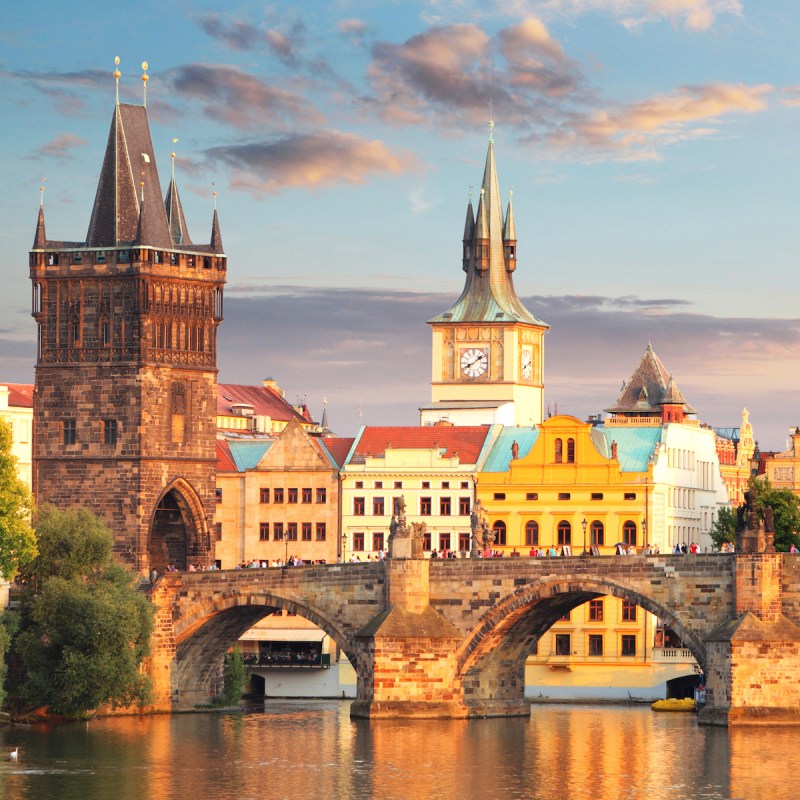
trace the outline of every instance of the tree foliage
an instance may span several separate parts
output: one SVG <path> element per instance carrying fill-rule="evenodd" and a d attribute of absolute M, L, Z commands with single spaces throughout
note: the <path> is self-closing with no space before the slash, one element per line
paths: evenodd
<path fill-rule="evenodd" d="M 231 652 L 227 653 L 225 658 L 224 679 L 224 687 L 222 696 L 220 699 L 222 704 L 226 706 L 231 706 L 236 704 L 241 699 L 244 688 L 247 681 L 247 676 L 240 650 L 237 643 Z"/>
<path fill-rule="evenodd" d="M 19 569 L 24 568 L 36 555 L 36 536 L 29 522 L 32 506 L 31 494 L 27 486 L 18 476 L 15 458 L 12 453 L 12 438 L 11 425 L 0 419 L 0 573 L 8 580 L 13 580 Z"/>
<path fill-rule="evenodd" d="M 778 552 L 788 552 L 792 544 L 800 548 L 800 499 L 788 489 L 776 489 L 765 477 L 756 477 L 749 480 L 749 490 L 754 494 L 754 504 L 756 508 L 770 507 L 773 511 L 775 531 L 775 547 Z M 714 545 L 719 547 L 725 542 L 734 542 L 737 515 L 735 509 L 722 507 L 710 532 Z"/>
<path fill-rule="evenodd" d="M 722 545 L 726 543 L 733 543 L 735 539 L 736 510 L 732 508 L 722 506 L 718 511 L 716 519 L 710 531 L 710 535 L 714 545 L 717 549 L 721 549 Z"/>
<path fill-rule="evenodd" d="M 134 574 L 112 559 L 112 535 L 99 519 L 86 510 L 63 511 L 47 508 L 42 511 L 37 526 L 41 551 L 30 568 L 29 589 L 22 600 L 21 629 L 14 642 L 14 649 L 24 666 L 19 694 L 32 706 L 46 706 L 51 712 L 78 717 L 104 704 L 127 705 L 146 700 L 148 685 L 139 668 L 148 649 L 152 623 L 152 606 L 136 586 Z"/>

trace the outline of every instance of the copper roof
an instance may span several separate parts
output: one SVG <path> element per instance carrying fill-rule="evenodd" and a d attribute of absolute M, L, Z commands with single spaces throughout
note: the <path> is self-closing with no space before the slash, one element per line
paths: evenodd
<path fill-rule="evenodd" d="M 389 448 L 418 449 L 428 449 L 438 448 L 445 457 L 458 456 L 461 464 L 476 464 L 491 426 L 482 424 L 481 426 L 461 426 L 443 427 L 435 426 L 413 427 L 382 427 L 364 426 L 357 439 L 347 463 L 362 463 L 367 456 L 382 457 Z"/>
<path fill-rule="evenodd" d="M 612 413 L 620 413 L 642 415 L 660 415 L 662 404 L 682 404 L 686 414 L 697 413 L 685 400 L 679 389 L 650 344 L 647 348 L 629 381 L 624 384 L 615 404 L 605 411 Z"/>
<path fill-rule="evenodd" d="M 218 439 L 216 442 L 216 458 L 217 456 L 216 469 L 217 472 L 239 472 L 230 451 L 229 445 L 227 441 Z"/>
<path fill-rule="evenodd" d="M 504 225 L 492 140 L 488 146 L 486 162 L 476 219 L 473 226 L 471 218 L 472 212 L 471 201 L 468 206 L 464 235 L 466 245 L 468 237 L 472 236 L 470 260 L 464 264 L 467 274 L 464 290 L 454 305 L 447 311 L 431 319 L 429 323 L 470 322 L 522 322 L 545 328 L 549 327 L 528 311 L 517 296 L 513 283 L 512 269 L 507 269 L 504 252 Z M 476 261 L 476 244 L 479 239 L 487 240 L 489 249 L 488 269 L 484 271 L 478 268 Z M 505 230 L 516 236 L 512 207 L 509 202 Z"/>

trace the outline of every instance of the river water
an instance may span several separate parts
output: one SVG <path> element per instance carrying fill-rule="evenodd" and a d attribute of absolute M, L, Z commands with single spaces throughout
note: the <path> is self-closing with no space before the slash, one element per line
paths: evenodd
<path fill-rule="evenodd" d="M 243 714 L 207 714 L 114 718 L 50 727 L 15 727 L 0 729 L 0 800 L 251 800 L 308 799 L 444 800 L 533 798 L 537 800 L 685 800 L 726 798 L 796 800 L 800 792 L 792 777 L 800 733 L 793 728 L 721 729 L 698 727 L 694 714 L 654 713 L 648 707 L 534 706 L 530 719 L 411 721 L 350 721 L 348 702 L 270 700 L 262 707 Z M 16 764 L 5 755 L 18 744 L 21 753 Z"/>

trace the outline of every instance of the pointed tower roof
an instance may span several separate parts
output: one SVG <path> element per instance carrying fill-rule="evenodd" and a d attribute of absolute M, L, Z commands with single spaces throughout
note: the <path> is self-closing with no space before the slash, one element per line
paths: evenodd
<path fill-rule="evenodd" d="M 678 387 L 649 343 L 630 379 L 624 384 L 615 404 L 606 410 L 609 413 L 634 414 L 642 416 L 651 415 L 661 415 L 661 404 L 682 404 L 686 414 L 697 413 L 685 400 Z"/>
<path fill-rule="evenodd" d="M 161 190 L 146 110 L 143 106 L 119 104 L 115 107 L 86 241 L 88 247 L 114 247 L 132 243 L 137 237 L 140 218 L 140 182 L 144 180 L 144 198 L 148 206 L 148 245 L 170 249 L 172 245 L 166 213 L 161 201 Z"/>
<path fill-rule="evenodd" d="M 38 216 L 36 232 L 33 244 L 33 249 L 42 249 L 46 247 L 47 241 L 45 227 L 45 222 L 43 204 L 40 204 Z"/>
<path fill-rule="evenodd" d="M 216 254 L 220 254 L 224 253 L 218 217 L 217 209 L 215 208 L 213 213 L 212 228 L 210 246 L 212 251 Z"/>
<path fill-rule="evenodd" d="M 510 195 L 506 213 L 503 230 L 503 237 L 504 241 L 516 241 L 516 233 L 511 196 Z"/>
<path fill-rule="evenodd" d="M 174 245 L 190 245 L 192 244 L 188 231 L 175 177 L 172 175 L 164 202 L 171 239 Z"/>
<path fill-rule="evenodd" d="M 504 226 L 493 144 L 490 137 L 488 148 L 479 204 L 475 224 L 471 257 L 466 267 L 467 276 L 463 292 L 454 305 L 447 311 L 431 319 L 429 323 L 468 322 L 523 322 L 545 328 L 549 327 L 526 309 L 516 294 L 511 273 L 506 268 L 504 256 Z M 475 243 L 479 239 L 488 242 L 488 269 L 480 270 L 476 262 Z M 513 227 L 513 214 L 510 221 Z M 470 203 L 468 214 L 472 211 Z"/>

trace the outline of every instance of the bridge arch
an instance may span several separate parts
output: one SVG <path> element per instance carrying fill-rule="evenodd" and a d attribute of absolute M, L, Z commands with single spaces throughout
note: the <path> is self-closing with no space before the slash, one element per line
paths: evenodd
<path fill-rule="evenodd" d="M 707 657 L 705 644 L 696 631 L 689 627 L 671 609 L 635 587 L 607 579 L 581 575 L 566 575 L 555 577 L 551 576 L 529 583 L 499 600 L 481 619 L 478 625 L 466 636 L 457 654 L 458 674 L 463 684 L 465 701 L 469 702 L 471 697 L 496 700 L 518 701 L 524 696 L 525 662 L 535 643 L 557 621 L 571 610 L 593 599 L 606 595 L 626 600 L 654 614 L 677 633 L 705 672 Z"/>
<path fill-rule="evenodd" d="M 174 705 L 185 706 L 207 703 L 216 693 L 217 684 L 226 652 L 245 632 L 263 618 L 277 611 L 284 611 L 304 617 L 323 630 L 342 650 L 355 668 L 356 662 L 352 643 L 340 627 L 317 609 L 297 599 L 282 596 L 272 592 L 230 592 L 211 595 L 206 602 L 192 607 L 188 614 L 175 620 L 174 629 L 175 656 L 171 670 L 171 692 Z"/>

